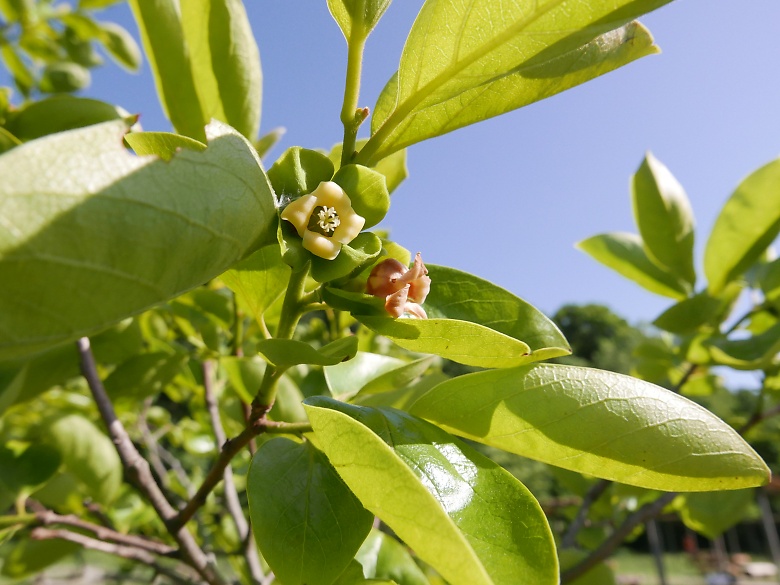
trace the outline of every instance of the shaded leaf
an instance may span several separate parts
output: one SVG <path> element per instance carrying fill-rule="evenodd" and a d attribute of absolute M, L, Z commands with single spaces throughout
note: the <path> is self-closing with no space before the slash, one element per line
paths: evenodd
<path fill-rule="evenodd" d="M 331 180 L 334 172 L 334 165 L 327 156 L 317 151 L 297 147 L 293 147 L 286 150 L 268 170 L 268 177 L 275 191 L 280 197 L 284 196 L 295 197 L 314 191 L 321 182 Z"/>
<path fill-rule="evenodd" d="M 45 483 L 58 469 L 62 461 L 59 451 L 53 447 L 43 444 L 32 444 L 19 451 L 10 449 L 5 446 L 0 446 L 0 481 L 10 491 L 14 494 L 22 494 L 26 496 Z"/>
<path fill-rule="evenodd" d="M 361 271 L 374 262 L 382 254 L 382 243 L 379 237 L 371 232 L 363 232 L 348 244 L 343 245 L 337 257 L 331 261 L 311 254 L 311 275 L 317 282 L 328 282 L 344 278 Z"/>
<path fill-rule="evenodd" d="M 694 233 L 694 223 L 693 212 L 684 189 L 665 165 L 649 153 L 631 180 L 632 200 L 635 219 L 647 253 L 661 266 L 666 267 L 676 276 L 693 286 L 696 280 L 693 257 Z"/>
<path fill-rule="evenodd" d="M 341 186 L 349 197 L 354 211 L 365 219 L 364 230 L 373 227 L 384 218 L 389 208 L 390 203 L 389 194 L 384 175 L 363 165 L 349 164 L 340 168 L 333 177 L 333 181 Z"/>
<path fill-rule="evenodd" d="M 578 243 L 576 247 L 589 255 L 606 266 L 638 284 L 650 292 L 680 300 L 685 298 L 690 291 L 689 285 L 656 265 L 647 255 L 640 236 L 628 233 L 608 233 L 591 237 Z"/>
<path fill-rule="evenodd" d="M 345 482 L 366 508 L 378 516 L 422 559 L 431 564 L 452 585 L 515 585 L 520 582 L 552 585 L 558 582 L 557 558 L 551 533 L 539 504 L 522 484 L 499 466 L 435 426 L 401 411 L 353 406 L 322 397 L 313 397 L 306 400 L 306 409 L 320 446 Z"/>
<path fill-rule="evenodd" d="M 100 37 L 107 51 L 118 63 L 131 71 L 137 71 L 140 67 L 142 59 L 141 50 L 130 33 L 122 27 L 114 23 L 105 22 L 100 24 L 101 33 Z"/>
<path fill-rule="evenodd" d="M 257 343 L 257 351 L 264 356 L 267 361 L 278 368 L 285 369 L 298 364 L 327 365 L 333 365 L 352 358 L 357 353 L 358 338 L 354 336 L 348 336 L 334 341 L 317 349 L 307 343 L 295 340 L 277 338 L 262 340 Z"/>
<path fill-rule="evenodd" d="M 681 494 L 673 504 L 685 526 L 711 539 L 721 536 L 724 532 L 744 519 L 754 498 L 754 490 L 735 490 L 723 492 Z"/>
<path fill-rule="evenodd" d="M 672 306 L 653 321 L 653 325 L 669 332 L 680 334 L 691 333 L 705 325 L 717 327 L 727 315 L 742 291 L 742 286 L 737 283 L 733 283 L 717 297 L 712 296 L 705 290 Z"/>
<path fill-rule="evenodd" d="M 716 294 L 729 282 L 740 276 L 744 272 L 756 261 L 777 236 L 780 231 L 780 158 L 762 167 L 744 179 L 721 210 L 706 245 L 704 259 L 704 268 L 710 292 Z"/>
<path fill-rule="evenodd" d="M 708 349 L 714 364 L 728 366 L 735 369 L 744 370 L 758 370 L 767 368 L 775 361 L 780 348 L 780 321 L 762 333 L 743 339 L 731 339 L 724 337 L 715 337 L 704 340 L 704 347 Z"/>
<path fill-rule="evenodd" d="M 287 585 L 330 585 L 349 564 L 370 529 L 373 519 L 347 487 L 324 455 L 312 446 L 310 442 L 298 443 L 286 438 L 275 438 L 263 444 L 253 458 L 247 478 L 247 492 L 254 535 L 261 553 L 279 580 Z"/>
<path fill-rule="evenodd" d="M 383 374 L 405 364 L 401 359 L 383 355 L 364 352 L 358 352 L 351 360 L 324 368 L 324 375 L 331 394 L 338 399 L 345 400 L 358 393 L 361 388 Z"/>
<path fill-rule="evenodd" d="M 407 159 L 406 150 L 402 149 L 380 160 L 374 165 L 371 168 L 385 176 L 387 189 L 390 194 L 408 177 Z M 333 146 L 328 156 L 336 167 L 340 164 L 343 148 L 341 143 Z M 367 141 L 367 139 L 361 139 L 356 142 L 356 149 L 361 149 Z"/>
<path fill-rule="evenodd" d="M 0 156 L 0 174 L 7 178 L 0 185 L 0 215 L 6 219 L 0 226 L 0 300 L 0 358 L 18 357 L 101 330 L 117 321 L 204 283 L 217 275 L 258 246 L 273 241 L 276 219 L 275 199 L 252 146 L 229 128 L 216 122 L 209 126 L 210 146 L 202 153 L 183 150 L 169 162 L 129 154 L 122 145 L 125 123 L 111 122 L 30 142 Z M 51 171 L 56 160 L 57 174 Z"/>
<path fill-rule="evenodd" d="M 125 135 L 124 140 L 133 150 L 137 155 L 142 156 L 155 155 L 166 161 L 170 161 L 181 149 L 185 149 L 197 152 L 201 152 L 207 149 L 206 144 L 182 135 L 164 132 L 136 132 Z"/>
<path fill-rule="evenodd" d="M 363 566 L 363 574 L 368 578 L 375 579 L 375 578 L 391 580 L 399 585 L 429 585 L 429 581 L 423 572 L 415 562 L 406 548 L 392 537 L 374 528 L 359 549 L 355 559 Z"/>
<path fill-rule="evenodd" d="M 81 546 L 71 542 L 59 539 L 37 541 L 28 538 L 20 541 L 14 547 L 6 556 L 2 565 L 2 574 L 8 577 L 20 578 L 40 572 L 47 567 L 80 550 Z"/>
<path fill-rule="evenodd" d="M 623 375 L 589 368 L 542 364 L 535 364 L 518 368 L 469 374 L 442 383 L 416 402 L 409 411 L 464 437 L 570 470 L 645 488 L 672 491 L 708 491 L 758 486 L 769 479 L 767 466 L 750 446 L 730 427 L 707 410 L 680 396 L 652 384 Z"/>

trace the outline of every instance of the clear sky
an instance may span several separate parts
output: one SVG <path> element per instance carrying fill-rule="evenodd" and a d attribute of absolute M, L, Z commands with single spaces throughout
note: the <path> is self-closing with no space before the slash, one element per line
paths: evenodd
<path fill-rule="evenodd" d="M 663 52 L 542 102 L 409 148 L 410 178 L 395 192 L 390 213 L 380 227 L 389 228 L 394 239 L 414 252 L 421 251 L 426 262 L 452 266 L 496 282 L 550 314 L 564 303 L 603 302 L 631 321 L 649 321 L 673 301 L 648 293 L 602 267 L 572 247 L 576 241 L 604 231 L 634 231 L 627 182 L 648 149 L 667 165 L 686 188 L 696 214 L 698 267 L 707 235 L 722 204 L 743 177 L 780 154 L 780 3 L 776 0 L 678 0 L 643 18 Z M 289 145 L 326 149 L 342 139 L 339 119 L 347 47 L 323 0 L 245 0 L 263 60 L 264 83 L 262 133 L 281 125 L 288 129 L 282 143 L 272 151 L 268 164 Z M 381 88 L 397 67 L 403 41 L 423 0 L 395 0 L 368 43 L 360 104 L 372 107 Z M 139 75 L 130 75 L 111 64 L 96 71 L 88 94 L 140 113 L 146 130 L 170 130 L 158 104 L 147 64 Z M 137 30 L 125 5 L 105 11 L 100 18 L 122 23 L 137 37 Z"/>

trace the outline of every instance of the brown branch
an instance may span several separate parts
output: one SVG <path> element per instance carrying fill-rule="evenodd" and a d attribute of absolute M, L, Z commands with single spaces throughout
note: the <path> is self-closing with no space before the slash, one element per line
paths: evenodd
<path fill-rule="evenodd" d="M 242 507 L 235 484 L 231 465 L 228 462 L 223 471 L 223 478 L 225 503 L 236 527 L 240 539 L 244 545 L 243 555 L 252 580 L 256 583 L 261 583 L 265 577 L 256 546 Z M 218 445 L 223 445 L 228 441 L 220 417 L 219 407 L 214 388 L 214 380 L 213 363 L 209 360 L 205 360 L 201 363 L 204 388 L 204 397 L 213 432 Z"/>
<path fill-rule="evenodd" d="M 561 547 L 566 548 L 574 546 L 576 541 L 576 537 L 579 532 L 584 526 L 591 507 L 605 492 L 613 482 L 611 480 L 601 479 L 594 484 L 588 491 L 585 496 L 575 518 L 569 526 L 567 531 L 562 540 Z"/>
<path fill-rule="evenodd" d="M 180 547 L 184 558 L 209 585 L 225 585 L 224 581 L 216 572 L 203 551 L 197 544 L 192 534 L 183 525 L 175 525 L 173 520 L 176 516 L 176 511 L 168 501 L 152 475 L 149 464 L 140 454 L 132 442 L 123 424 L 118 419 L 110 399 L 99 376 L 88 338 L 84 337 L 77 341 L 77 346 L 80 356 L 82 373 L 87 382 L 97 406 L 122 463 L 128 480 L 146 497 Z"/>
<path fill-rule="evenodd" d="M 158 562 L 154 554 L 144 549 L 129 545 L 106 542 L 78 533 L 63 529 L 54 529 L 38 527 L 32 530 L 30 536 L 35 540 L 61 539 L 78 544 L 86 548 L 109 554 L 140 563 L 148 566 L 158 573 L 164 575 L 176 583 L 183 585 L 188 585 L 196 575 L 192 574 L 183 574 Z"/>

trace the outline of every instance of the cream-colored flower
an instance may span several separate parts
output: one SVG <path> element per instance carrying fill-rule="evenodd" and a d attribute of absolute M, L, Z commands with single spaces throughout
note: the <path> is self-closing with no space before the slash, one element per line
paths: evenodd
<path fill-rule="evenodd" d="M 281 214 L 281 218 L 290 222 L 303 240 L 303 247 L 310 252 L 325 259 L 331 260 L 337 257 L 343 244 L 349 243 L 359 234 L 365 223 L 365 219 L 357 214 L 352 208 L 350 198 L 337 183 L 329 181 L 320 183 L 314 191 L 295 200 L 288 205 Z"/>
<path fill-rule="evenodd" d="M 366 292 L 372 295 L 386 298 L 385 308 L 390 315 L 396 318 L 408 313 L 418 318 L 427 319 L 427 314 L 421 306 L 430 291 L 431 280 L 421 258 L 421 253 L 416 253 L 414 264 L 410 270 L 396 259 L 386 259 L 375 266 L 372 270 L 367 281 Z"/>

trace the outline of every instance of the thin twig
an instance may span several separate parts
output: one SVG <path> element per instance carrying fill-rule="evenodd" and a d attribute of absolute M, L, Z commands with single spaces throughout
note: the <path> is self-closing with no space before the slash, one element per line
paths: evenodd
<path fill-rule="evenodd" d="M 148 454 L 149 461 L 164 489 L 169 490 L 170 484 L 167 474 L 167 469 L 163 463 L 158 449 L 159 445 L 155 436 L 153 436 L 146 420 L 149 408 L 153 399 L 150 397 L 144 401 L 142 410 L 137 420 L 137 426 L 142 438 Z"/>
<path fill-rule="evenodd" d="M 226 506 L 235 524 L 241 542 L 245 544 L 243 552 L 251 578 L 256 583 L 261 583 L 265 576 L 262 569 L 256 546 L 242 507 L 235 484 L 231 465 L 228 462 L 223 471 L 223 487 Z M 204 389 L 204 397 L 212 428 L 217 444 L 222 445 L 228 441 L 220 417 L 219 407 L 214 387 L 214 380 L 213 363 L 209 360 L 204 360 L 201 365 Z"/>
<path fill-rule="evenodd" d="M 225 585 L 224 581 L 216 572 L 203 551 L 197 544 L 192 534 L 182 525 L 176 525 L 173 521 L 177 515 L 175 510 L 168 501 L 152 475 L 149 464 L 140 454 L 132 442 L 123 424 L 118 419 L 110 399 L 99 376 L 88 338 L 84 337 L 77 341 L 77 346 L 80 356 L 82 373 L 87 382 L 99 411 L 117 451 L 129 481 L 146 497 L 181 548 L 184 558 L 209 585 Z"/>
<path fill-rule="evenodd" d="M 31 531 L 31 539 L 38 540 L 60 539 L 78 544 L 86 548 L 98 551 L 141 563 L 152 568 L 158 573 L 164 575 L 176 583 L 183 585 L 188 585 L 196 575 L 185 575 L 158 562 L 155 556 L 147 550 L 124 544 L 110 543 L 64 529 L 54 529 L 38 527 Z"/>
<path fill-rule="evenodd" d="M 569 526 L 567 531 L 562 540 L 561 547 L 566 548 L 574 546 L 579 532 L 584 526 L 591 507 L 605 492 L 613 482 L 611 480 L 601 479 L 594 484 L 588 491 L 585 496 L 575 518 Z"/>

